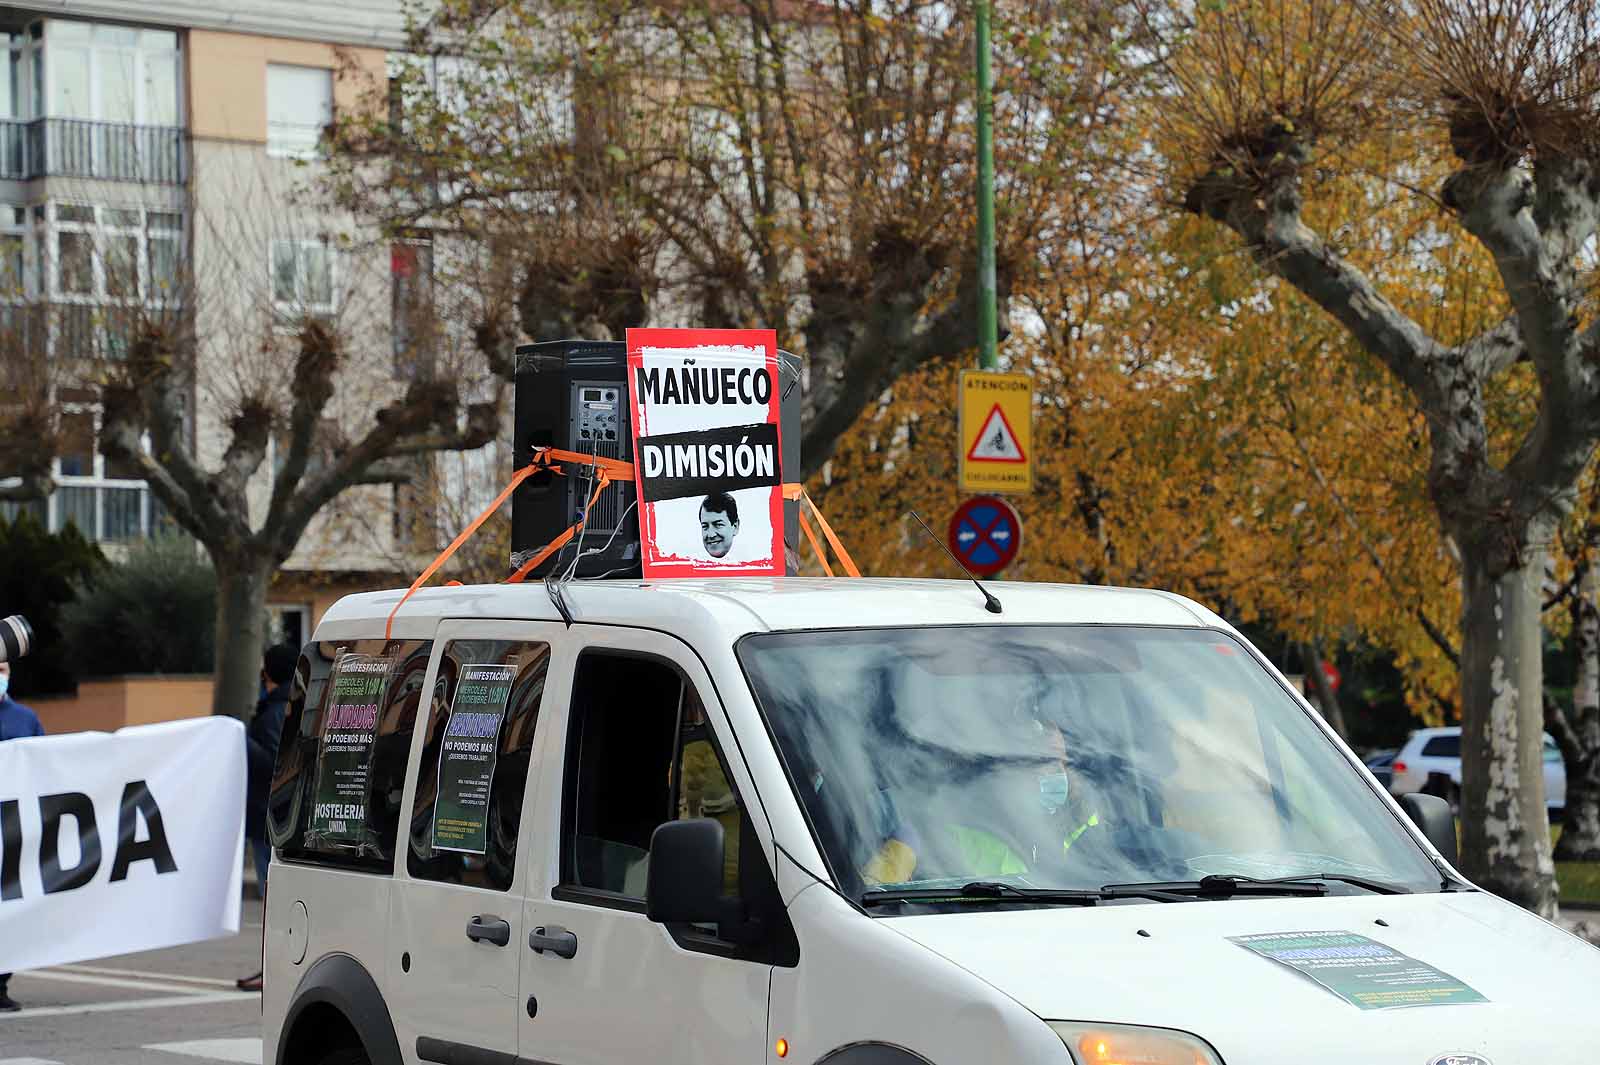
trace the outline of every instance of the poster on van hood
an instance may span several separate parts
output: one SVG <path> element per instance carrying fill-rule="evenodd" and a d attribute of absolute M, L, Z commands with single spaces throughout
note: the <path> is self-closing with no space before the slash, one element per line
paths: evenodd
<path fill-rule="evenodd" d="M 779 377 L 774 330 L 628 329 L 627 334 L 629 384 L 643 569 L 645 578 L 768 575 L 784 574 Z"/>
<path fill-rule="evenodd" d="M 314 810 L 308 831 L 324 842 L 361 842 L 365 827 L 369 772 L 378 720 L 379 704 L 395 659 L 347 652 L 336 660 L 329 678 L 328 704 L 323 716 Z"/>
<path fill-rule="evenodd" d="M 432 830 L 432 849 L 481 855 L 486 852 L 489 803 L 497 758 L 498 742 L 518 667 L 499 663 L 465 665 L 458 680 L 442 744 Z"/>
<path fill-rule="evenodd" d="M 1305 931 L 1229 937 L 1230 941 L 1265 958 L 1301 972 L 1337 996 L 1362 1010 L 1486 1002 L 1486 997 L 1458 979 L 1365 936 L 1345 931 Z"/>
<path fill-rule="evenodd" d="M 27 970 L 173 946 L 237 933 L 240 926 L 241 876 L 246 780 L 245 730 L 242 722 L 226 717 L 209 716 L 102 732 L 81 732 L 0 742 L 0 972 Z"/>

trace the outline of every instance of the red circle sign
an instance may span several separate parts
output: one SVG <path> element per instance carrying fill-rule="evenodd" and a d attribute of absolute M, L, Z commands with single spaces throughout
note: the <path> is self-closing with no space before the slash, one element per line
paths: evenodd
<path fill-rule="evenodd" d="M 979 576 L 989 576 L 1002 570 L 1016 558 L 1022 537 L 1021 519 L 1009 503 L 994 496 L 981 496 L 964 501 L 956 510 L 948 527 L 948 544 L 957 557 L 968 570 Z"/>

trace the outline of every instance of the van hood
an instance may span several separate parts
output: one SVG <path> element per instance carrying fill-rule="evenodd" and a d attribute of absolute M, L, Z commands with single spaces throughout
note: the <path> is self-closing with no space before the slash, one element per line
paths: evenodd
<path fill-rule="evenodd" d="M 1202 1036 L 1229 1065 L 1428 1065 L 1456 1053 L 1473 1065 L 1592 1065 L 1600 1038 L 1600 1015 L 1593 998 L 1600 981 L 1600 950 L 1511 904 L 1480 891 L 1421 895 L 1254 898 L 1178 903 L 1103 904 L 1093 908 L 1049 908 L 883 918 L 886 924 L 1004 991 L 1041 1018 L 1144 1025 L 1178 1029 Z M 1381 1009 L 1357 1007 L 1303 973 L 1232 942 L 1230 937 L 1333 930 L 1364 936 L 1462 981 L 1488 1001 Z"/>

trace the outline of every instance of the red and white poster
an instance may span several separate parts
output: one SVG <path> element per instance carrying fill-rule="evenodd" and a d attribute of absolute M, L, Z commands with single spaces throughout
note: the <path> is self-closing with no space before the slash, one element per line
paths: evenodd
<path fill-rule="evenodd" d="M 673 329 L 628 329 L 627 334 L 629 384 L 644 577 L 783 575 L 784 570 L 780 412 L 776 336 L 773 330 Z"/>

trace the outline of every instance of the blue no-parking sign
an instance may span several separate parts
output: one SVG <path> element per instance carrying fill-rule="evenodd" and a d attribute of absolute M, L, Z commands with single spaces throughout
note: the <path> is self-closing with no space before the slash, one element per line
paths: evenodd
<path fill-rule="evenodd" d="M 950 522 L 948 533 L 949 546 L 968 569 L 977 575 L 986 576 L 999 572 L 1014 560 L 1020 547 L 1022 532 L 1020 519 L 1014 509 L 1002 499 L 990 496 L 980 496 L 966 501 L 958 507 Z"/>

